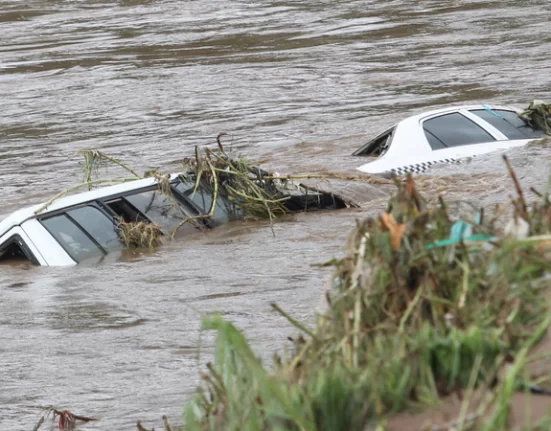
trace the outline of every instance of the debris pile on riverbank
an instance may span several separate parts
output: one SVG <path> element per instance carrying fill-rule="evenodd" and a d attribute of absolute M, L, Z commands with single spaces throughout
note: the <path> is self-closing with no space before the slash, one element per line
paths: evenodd
<path fill-rule="evenodd" d="M 215 361 L 204 376 L 207 385 L 185 409 L 186 430 L 250 429 L 255 430 L 392 430 L 392 417 L 401 411 L 416 412 L 444 403 L 455 395 L 463 401 L 452 425 L 434 424 L 447 429 L 503 430 L 513 426 L 514 420 L 510 414 L 513 395 L 519 391 L 547 393 L 546 384 L 551 380 L 551 367 L 544 368 L 537 380 L 528 371 L 532 350 L 545 335 L 551 321 L 547 299 L 551 266 L 551 203 L 548 192 L 539 193 L 538 202 L 529 207 L 515 175 L 510 171 L 519 195 L 512 202 L 512 221 L 504 233 L 499 222 L 479 212 L 476 222 L 453 220 L 442 199 L 437 207 L 428 207 L 409 176 L 405 183 L 397 182 L 398 192 L 379 217 L 358 223 L 349 240 L 346 257 L 329 262 L 335 269 L 331 288 L 327 295 L 327 311 L 318 316 L 315 329 L 308 328 L 275 307 L 305 334 L 293 340 L 292 352 L 276 356 L 274 369 L 270 373 L 256 358 L 244 337 L 232 324 L 219 317 L 208 317 L 203 320 L 204 328 L 218 331 Z"/>

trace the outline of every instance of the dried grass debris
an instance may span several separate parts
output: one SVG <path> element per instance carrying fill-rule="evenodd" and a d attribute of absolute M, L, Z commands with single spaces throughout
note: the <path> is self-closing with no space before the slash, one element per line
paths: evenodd
<path fill-rule="evenodd" d="M 141 221 L 136 221 L 127 222 L 123 220 L 119 220 L 118 225 L 118 233 L 124 245 L 129 248 L 151 248 L 160 246 L 163 242 L 163 232 L 160 226 L 155 224 Z"/>
<path fill-rule="evenodd" d="M 61 431 L 71 431 L 76 429 L 78 422 L 86 423 L 91 422 L 98 421 L 98 419 L 75 414 L 70 411 L 65 409 L 63 410 L 52 407 L 47 407 L 37 423 L 33 429 L 33 431 L 38 431 L 44 423 L 51 417 L 52 423 L 52 429 L 57 420 L 57 429 Z"/>
<path fill-rule="evenodd" d="M 526 120 L 530 126 L 536 129 L 541 130 L 547 134 L 547 135 L 551 135 L 551 105 L 547 104 L 539 100 L 535 100 L 531 102 L 526 110 L 521 113 L 522 117 L 526 119 Z"/>

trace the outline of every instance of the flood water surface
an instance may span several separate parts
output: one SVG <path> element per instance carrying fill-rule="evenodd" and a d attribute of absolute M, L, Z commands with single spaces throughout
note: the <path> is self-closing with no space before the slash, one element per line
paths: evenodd
<path fill-rule="evenodd" d="M 503 103 L 522 107 L 533 99 L 548 99 L 551 6 L 535 1 L 399 1 L 239 1 L 121 0 L 116 2 L 85 0 L 67 2 L 2 0 L 0 6 L 0 191 L 2 198 L 0 214 L 43 201 L 82 178 L 74 152 L 88 148 L 101 149 L 143 172 L 148 168 L 178 169 L 178 161 L 192 154 L 196 145 L 213 144 L 218 132 L 228 132 L 227 147 L 254 160 L 267 160 L 267 166 L 283 173 L 326 172 L 352 173 L 360 162 L 349 155 L 369 137 L 414 112 L 465 102 Z M 199 334 L 201 314 L 219 311 L 245 331 L 257 352 L 267 360 L 295 330 L 270 308 L 273 301 L 299 319 L 311 323 L 316 307 L 320 306 L 330 270 L 311 266 L 341 253 L 355 219 L 382 209 L 389 187 L 365 186 L 360 197 L 362 209 L 327 213 L 303 214 L 278 221 L 272 231 L 267 223 L 238 222 L 218 230 L 169 243 L 155 251 L 110 256 L 103 262 L 71 268 L 0 266 L 0 430 L 32 429 L 43 407 L 53 405 L 102 420 L 83 429 L 133 429 L 137 420 L 159 428 L 163 413 L 177 423 L 184 404 L 199 382 L 199 371 L 211 357 L 213 334 Z M 425 193 L 488 204 L 506 200 L 512 189 L 500 157 L 486 156 L 475 163 L 438 169 L 419 180 Z M 539 187 L 546 183 L 551 152 L 545 146 L 512 151 L 511 158 L 524 185 Z"/>

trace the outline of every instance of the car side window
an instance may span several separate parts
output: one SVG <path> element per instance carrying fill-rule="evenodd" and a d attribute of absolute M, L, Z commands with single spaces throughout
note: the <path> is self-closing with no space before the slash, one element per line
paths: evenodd
<path fill-rule="evenodd" d="M 451 113 L 426 120 L 423 124 L 423 129 L 431 147 L 435 150 L 444 148 L 475 144 L 495 141 L 495 138 L 480 126 L 459 113 Z"/>
<path fill-rule="evenodd" d="M 177 192 L 178 192 L 187 199 L 191 200 L 198 208 L 202 214 L 208 214 L 211 208 L 214 195 L 214 191 L 205 189 L 204 187 L 199 187 L 195 191 L 195 182 L 191 179 L 180 178 L 180 179 L 174 186 Z M 221 223 L 236 219 L 240 217 L 241 213 L 239 209 L 227 199 L 219 195 L 218 196 L 216 202 L 212 219 L 217 223 Z"/>
<path fill-rule="evenodd" d="M 104 253 L 92 239 L 65 214 L 62 214 L 41 220 L 42 224 L 76 262 L 80 262 L 85 259 L 104 254 Z"/>
<path fill-rule="evenodd" d="M 178 202 L 175 197 L 168 196 L 157 190 L 153 190 L 129 195 L 125 195 L 124 198 L 139 211 L 150 219 L 154 223 L 160 226 L 166 232 L 170 233 L 179 226 L 182 221 L 187 217 L 197 215 L 192 212 L 191 208 L 187 209 Z"/>
<path fill-rule="evenodd" d="M 509 139 L 528 139 L 544 137 L 546 135 L 543 131 L 535 129 L 530 126 L 514 111 L 500 110 L 479 109 L 470 111 L 492 125 L 502 133 Z"/>
<path fill-rule="evenodd" d="M 67 211 L 67 214 L 82 228 L 106 251 L 110 251 L 122 248 L 122 243 L 117 232 L 117 227 L 112 220 L 96 207 L 89 205 Z"/>

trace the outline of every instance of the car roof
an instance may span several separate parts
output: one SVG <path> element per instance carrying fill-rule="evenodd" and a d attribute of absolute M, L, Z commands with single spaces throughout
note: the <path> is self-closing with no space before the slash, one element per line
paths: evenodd
<path fill-rule="evenodd" d="M 37 213 L 42 208 L 49 202 L 46 202 L 18 210 L 9 215 L 0 222 L 0 237 L 2 236 L 14 226 L 18 226 L 30 219 L 48 214 L 58 210 L 66 208 L 119 194 L 155 185 L 157 181 L 155 177 L 149 177 L 144 179 L 128 180 L 125 182 L 84 192 L 58 198 L 54 201 L 45 209 Z M 170 179 L 174 179 L 180 174 L 172 174 Z"/>

